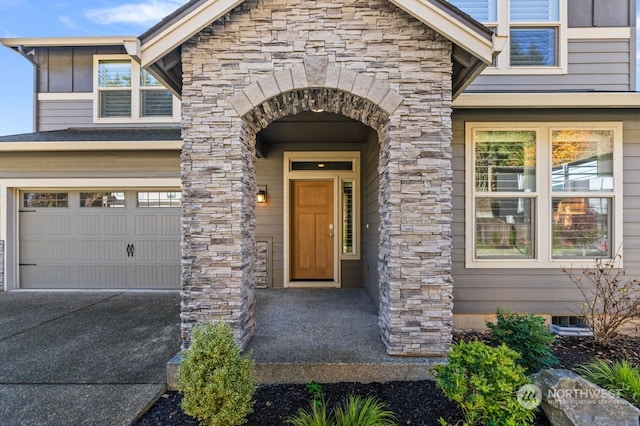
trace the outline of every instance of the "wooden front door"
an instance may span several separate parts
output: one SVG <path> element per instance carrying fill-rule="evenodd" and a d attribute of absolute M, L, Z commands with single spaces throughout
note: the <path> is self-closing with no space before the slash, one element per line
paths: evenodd
<path fill-rule="evenodd" d="M 292 180 L 290 184 L 291 220 L 291 280 L 334 280 L 334 202 L 333 190 L 334 184 L 332 180 Z"/>

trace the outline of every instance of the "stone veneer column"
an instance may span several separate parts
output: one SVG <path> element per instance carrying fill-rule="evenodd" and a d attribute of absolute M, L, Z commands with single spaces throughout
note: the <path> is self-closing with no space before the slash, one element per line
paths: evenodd
<path fill-rule="evenodd" d="M 184 212 L 183 219 L 183 338 L 186 344 L 195 321 L 222 319 L 231 323 L 239 340 L 245 344 L 253 332 L 255 236 L 255 200 L 254 151 L 255 133 L 278 118 L 318 107 L 362 121 L 378 132 L 380 146 L 379 169 L 380 239 L 379 243 L 380 329 L 389 353 L 408 356 L 445 355 L 451 341 L 452 312 L 451 245 L 451 43 L 385 0 L 328 0 L 322 3 L 310 0 L 247 1 L 183 45 L 183 132 L 182 171 Z"/>
<path fill-rule="evenodd" d="M 255 177 L 254 168 L 255 150 L 240 118 L 225 120 L 225 125 L 188 127 L 183 132 L 184 141 L 182 157 L 183 211 L 182 223 L 183 241 L 183 274 L 181 318 L 183 343 L 187 345 L 194 323 L 220 320 L 229 322 L 239 343 L 244 346 L 254 333 L 254 285 L 253 281 L 255 210 Z"/>

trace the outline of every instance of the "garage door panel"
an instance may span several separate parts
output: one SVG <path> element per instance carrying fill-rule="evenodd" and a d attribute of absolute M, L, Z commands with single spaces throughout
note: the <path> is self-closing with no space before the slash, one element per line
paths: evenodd
<path fill-rule="evenodd" d="M 21 266 L 20 270 L 22 285 L 23 288 L 57 289 L 62 289 L 69 288 L 69 284 L 72 274 L 68 267 L 51 265 L 29 265 L 25 266 Z"/>
<path fill-rule="evenodd" d="M 85 215 L 77 216 L 77 235 L 82 236 L 91 236 L 102 235 L 102 223 L 103 217 L 94 215 L 92 216 Z"/>
<path fill-rule="evenodd" d="M 68 235 L 70 231 L 70 223 L 68 215 L 50 214 L 37 214 L 41 212 L 30 212 L 21 214 L 21 231 L 27 236 L 37 236 L 45 234 L 48 235 L 55 235 L 59 236 L 64 235 Z"/>
<path fill-rule="evenodd" d="M 105 215 L 103 221 L 104 235 L 123 236 L 127 234 L 127 215 Z"/>
<path fill-rule="evenodd" d="M 164 235 L 168 235 L 179 236 L 181 235 L 180 216 L 161 216 L 161 225 L 160 234 Z"/>
<path fill-rule="evenodd" d="M 105 262 L 116 261 L 120 262 L 125 261 L 127 257 L 126 246 L 123 241 L 82 241 L 75 244 L 76 258 L 79 262 L 83 262 L 87 261 L 91 262 Z"/>
<path fill-rule="evenodd" d="M 19 260 L 21 288 L 62 289 L 118 289 L 123 288 L 180 289 L 180 208 L 139 208 L 135 202 L 136 191 L 126 191 L 125 207 L 80 207 L 78 191 L 69 191 L 69 207 L 59 208 L 41 208 L 20 212 L 19 220 L 20 240 Z"/>
<path fill-rule="evenodd" d="M 158 233 L 157 220 L 157 216 L 153 215 L 147 215 L 143 216 L 139 215 L 135 217 L 135 235 L 150 235 Z"/>
<path fill-rule="evenodd" d="M 76 268 L 73 268 L 77 274 L 77 277 L 74 277 L 77 281 L 85 284 L 86 288 L 98 289 L 101 288 L 122 288 L 127 287 L 127 269 L 126 265 L 117 265 L 111 266 L 95 265 Z"/>
<path fill-rule="evenodd" d="M 34 263 L 44 261 L 48 263 L 55 262 L 65 262 L 71 258 L 69 243 L 65 241 L 46 240 L 44 241 L 21 241 L 21 250 L 25 253 L 29 254 L 22 256 L 21 263 Z"/>
<path fill-rule="evenodd" d="M 172 284 L 170 283 L 180 282 L 180 270 L 176 268 L 164 266 L 157 267 L 149 267 L 141 266 L 139 267 L 135 267 L 135 277 L 136 281 L 135 284 L 140 287 L 163 289 Z"/>
<path fill-rule="evenodd" d="M 136 241 L 134 246 L 135 248 L 135 257 L 137 260 L 148 261 L 159 261 L 164 262 L 179 259 L 180 255 L 180 246 L 179 242 L 173 241 Z"/>

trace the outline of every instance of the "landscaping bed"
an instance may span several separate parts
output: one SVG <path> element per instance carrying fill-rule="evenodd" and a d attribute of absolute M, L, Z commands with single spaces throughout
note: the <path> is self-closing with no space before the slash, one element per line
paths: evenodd
<path fill-rule="evenodd" d="M 322 388 L 328 405 L 340 403 L 351 393 L 377 396 L 395 414 L 399 425 L 437 425 L 438 418 L 442 417 L 451 424 L 463 419 L 462 414 L 455 403 L 446 399 L 432 381 L 416 381 L 363 384 L 349 383 L 323 384 Z M 640 339 L 628 335 L 615 339 L 609 347 L 594 345 L 592 337 L 559 337 L 553 344 L 553 353 L 561 363 L 555 368 L 565 368 L 570 369 L 579 364 L 587 362 L 596 357 L 609 360 L 627 359 L 636 365 L 640 365 Z M 310 396 L 304 385 L 282 384 L 284 385 L 261 385 L 255 395 L 254 412 L 250 415 L 246 424 L 258 426 L 282 425 L 287 417 L 295 415 L 299 408 L 308 408 Z M 180 395 L 176 392 L 167 392 L 135 424 L 140 426 L 159 425 L 197 425 L 196 421 L 183 413 L 180 407 Z M 455 333 L 454 341 L 477 339 L 483 341 L 489 341 L 488 333 L 467 331 Z M 539 411 L 534 425 L 549 425 L 543 413 Z"/>

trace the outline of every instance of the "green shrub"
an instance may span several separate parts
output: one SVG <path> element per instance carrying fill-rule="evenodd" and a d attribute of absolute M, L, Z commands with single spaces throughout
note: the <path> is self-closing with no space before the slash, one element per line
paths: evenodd
<path fill-rule="evenodd" d="M 394 413 L 387 410 L 384 404 L 374 397 L 370 396 L 365 398 L 358 396 L 350 395 L 344 404 L 335 408 L 333 412 L 329 414 L 324 397 L 321 386 L 313 381 L 306 385 L 307 389 L 311 396 L 310 406 L 310 410 L 299 409 L 297 415 L 287 419 L 286 423 L 296 426 L 396 426 Z"/>
<path fill-rule="evenodd" d="M 576 367 L 576 372 L 588 380 L 603 388 L 608 390 L 640 408 L 640 369 L 626 360 L 622 360 L 612 363 L 599 359 L 596 359 L 589 363 Z"/>
<path fill-rule="evenodd" d="M 533 412 L 522 407 L 517 400 L 517 392 L 520 387 L 529 382 L 523 367 L 517 364 L 518 353 L 503 345 L 495 348 L 477 341 L 467 343 L 463 341 L 453 346 L 448 356 L 448 364 L 434 367 L 436 385 L 449 399 L 458 403 L 465 416 L 464 425 L 480 425 L 478 424 L 501 426 L 530 424 L 534 417 Z M 445 424 L 442 418 L 440 423 Z"/>
<path fill-rule="evenodd" d="M 495 324 L 487 321 L 486 326 L 492 331 L 492 342 L 497 345 L 504 344 L 521 355 L 517 363 L 525 368 L 527 374 L 531 374 L 558 363 L 557 359 L 552 353 L 550 345 L 556 339 L 548 330 L 542 317 L 531 314 L 525 315 L 520 315 L 513 313 L 506 313 L 498 309 L 496 316 L 497 320 Z"/>
<path fill-rule="evenodd" d="M 194 417 L 203 423 L 212 426 L 232 426 L 242 424 L 248 414 L 252 412 L 253 398 L 257 383 L 253 370 L 253 363 L 247 356 L 243 356 L 227 323 L 208 323 L 203 325 L 197 325 L 193 330 L 191 346 L 184 352 L 179 368 L 178 377 L 178 390 L 183 395 L 182 406 L 185 413 Z"/>
<path fill-rule="evenodd" d="M 347 400 L 345 405 L 337 407 L 334 414 L 336 422 L 336 426 L 391 426 L 396 425 L 395 416 L 391 411 L 387 410 L 385 404 L 371 396 L 365 398 L 358 396 L 350 395 Z"/>
<path fill-rule="evenodd" d="M 329 416 L 326 404 L 317 404 L 311 403 L 309 411 L 302 408 L 299 408 L 297 415 L 287 419 L 285 423 L 295 426 L 334 426 L 334 423 Z"/>

